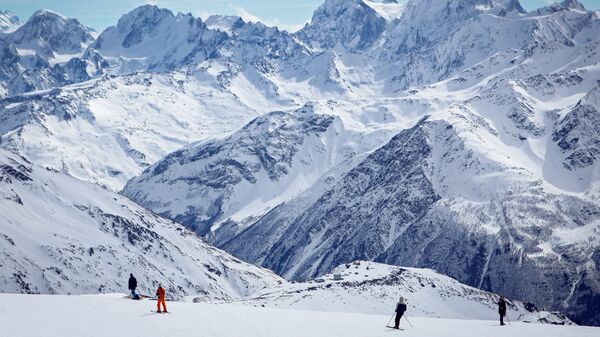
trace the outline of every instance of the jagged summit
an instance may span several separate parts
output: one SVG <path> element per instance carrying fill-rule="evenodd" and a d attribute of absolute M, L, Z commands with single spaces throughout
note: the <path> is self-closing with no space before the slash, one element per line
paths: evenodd
<path fill-rule="evenodd" d="M 108 28 L 100 34 L 95 43 L 90 46 L 108 59 L 115 72 L 132 72 L 142 70 L 148 70 L 161 71 L 173 69 L 187 63 L 206 59 L 215 49 L 216 45 L 227 36 L 223 33 L 209 30 L 204 24 L 200 18 L 196 18 L 189 14 L 180 13 L 175 15 L 170 10 L 148 5 L 143 5 L 122 16 L 116 25 Z"/>
<path fill-rule="evenodd" d="M 175 17 L 172 11 L 168 9 L 158 7 L 154 5 L 144 5 L 134 9 L 121 17 L 116 26 L 119 32 L 130 34 L 132 34 L 122 42 L 123 47 L 129 47 L 141 41 L 138 40 L 142 37 L 143 33 L 148 33 L 156 29 L 158 25 L 160 25 L 163 20 Z"/>
<path fill-rule="evenodd" d="M 74 54 L 83 52 L 87 45 L 92 42 L 94 38 L 90 29 L 80 23 L 77 19 L 67 18 L 65 16 L 49 10 L 39 10 L 32 15 L 27 21 L 15 31 L 6 37 L 8 40 L 20 48 L 31 49 L 44 56 L 52 56 L 52 53 L 65 54 Z"/>
<path fill-rule="evenodd" d="M 47 9 L 42 9 L 38 10 L 33 13 L 28 21 L 38 17 L 44 17 L 53 18 L 59 20 L 64 21 L 68 20 L 68 18 L 61 14 L 55 11 Z"/>
<path fill-rule="evenodd" d="M 333 48 L 339 44 L 347 48 L 355 50 L 359 50 L 367 48 L 373 44 L 385 29 L 386 21 L 381 15 L 363 0 L 326 0 L 314 13 L 310 23 L 298 32 L 299 37 L 310 43 L 315 47 L 324 49 Z"/>
<path fill-rule="evenodd" d="M 568 9 L 573 9 L 577 10 L 584 11 L 586 10 L 583 4 L 577 0 L 564 0 L 559 4 L 555 4 L 552 6 L 559 7 L 560 7 Z"/>
<path fill-rule="evenodd" d="M 0 33 L 13 31 L 21 25 L 22 23 L 18 17 L 13 12 L 9 11 L 0 11 Z"/>

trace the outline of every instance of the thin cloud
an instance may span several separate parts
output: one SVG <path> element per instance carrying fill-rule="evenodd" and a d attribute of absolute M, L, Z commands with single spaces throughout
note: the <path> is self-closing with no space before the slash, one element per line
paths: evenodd
<path fill-rule="evenodd" d="M 217 13 L 206 11 L 198 11 L 194 13 L 195 16 L 200 18 L 202 21 L 206 21 L 208 17 L 209 17 L 216 14 Z"/>
<path fill-rule="evenodd" d="M 242 7 L 232 5 L 232 9 L 233 8 L 237 16 L 240 16 L 244 21 L 251 22 L 261 22 L 268 26 L 275 26 L 281 29 L 286 30 L 290 32 L 296 32 L 304 26 L 304 23 L 300 24 L 294 24 L 284 23 L 277 19 L 269 20 L 263 19 L 251 13 Z"/>

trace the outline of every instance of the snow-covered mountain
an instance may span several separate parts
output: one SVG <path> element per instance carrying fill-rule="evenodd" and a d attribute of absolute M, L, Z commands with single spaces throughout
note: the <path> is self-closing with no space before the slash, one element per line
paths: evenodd
<path fill-rule="evenodd" d="M 209 58 L 219 44 L 226 39 L 226 34 L 207 29 L 201 19 L 192 17 L 190 13 L 174 15 L 169 9 L 160 9 L 156 6 L 146 5 L 137 8 L 120 18 L 117 25 L 108 28 L 99 35 L 97 39 L 91 47 L 105 57 L 113 67 L 118 67 L 114 72 L 133 72 L 141 70 L 148 70 L 161 71 L 174 69 L 184 63 L 190 63 L 202 61 Z"/>
<path fill-rule="evenodd" d="M 296 35 L 313 49 L 312 62 L 320 61 L 328 71 L 323 82 L 316 73 L 308 84 L 338 89 L 328 103 L 336 108 L 321 112 L 339 118 L 344 129 L 358 130 L 370 144 L 346 153 L 343 160 L 278 205 L 265 208 L 261 202 L 275 198 L 262 195 L 275 180 L 279 191 L 287 191 L 303 163 L 286 168 L 289 179 L 243 180 L 250 192 L 214 188 L 206 177 L 206 166 L 225 180 L 241 181 L 237 169 L 230 173 L 231 163 L 244 163 L 241 168 L 251 166 L 245 154 L 255 150 L 255 142 L 246 142 L 246 149 L 230 151 L 220 141 L 197 143 L 152 166 L 168 168 L 154 173 L 152 168 L 129 183 L 124 193 L 145 206 L 182 221 L 201 232 L 214 228 L 206 237 L 245 260 L 262 264 L 288 277 L 303 279 L 331 271 L 337 265 L 361 258 L 395 264 L 435 268 L 471 285 L 565 311 L 581 322 L 593 322 L 598 314 L 589 312 L 595 297 L 588 297 L 588 289 L 598 289 L 599 214 L 594 122 L 598 109 L 594 102 L 599 77 L 599 16 L 570 1 L 527 14 L 516 1 L 459 1 L 450 3 L 412 0 L 405 5 L 372 3 L 364 1 L 326 1 L 316 12 L 312 22 Z M 282 94 L 293 84 L 278 83 Z M 230 215 L 242 209 L 244 221 Z M 198 159 L 198 152 L 219 160 Z M 230 137 L 239 137 L 250 125 Z M 288 147 L 279 145 L 272 150 L 283 151 Z M 382 131 L 376 137 L 369 134 L 375 129 Z"/>
<path fill-rule="evenodd" d="M 310 23 L 306 25 L 303 29 L 299 31 L 298 36 L 305 41 L 309 42 L 314 48 L 321 49 L 329 49 L 341 46 L 350 50 L 355 51 L 363 50 L 373 46 L 385 29 L 386 23 L 386 17 L 376 10 L 375 4 L 369 1 L 357 0 L 326 0 L 314 13 Z M 402 7 L 402 5 L 395 4 L 394 7 Z M 401 13 L 403 9 L 399 9 L 398 12 Z"/>
<path fill-rule="evenodd" d="M 600 69 L 600 15 L 571 0 L 526 13 L 516 0 L 411 0 L 404 4 L 358 0 L 326 0 L 303 29 L 294 34 L 232 17 L 214 16 L 203 20 L 146 5 L 129 13 L 69 62 L 39 69 L 61 69 L 73 62 L 73 80 L 22 86 L 9 81 L 0 103 L 0 146 L 33 162 L 118 191 L 131 179 L 123 193 L 148 208 L 182 222 L 242 259 L 270 267 L 285 276 L 302 279 L 330 271 L 338 265 L 361 258 L 436 269 L 470 285 L 566 312 L 579 323 L 598 324 L 600 221 L 597 124 Z M 13 66 L 23 57 L 10 38 L 0 37 L 1 73 L 10 78 L 22 78 L 21 68 Z M 30 92 L 56 86 L 60 89 Z"/>
<path fill-rule="evenodd" d="M 211 74 L 204 69 L 163 74 L 144 73 L 115 77 L 106 77 L 95 81 L 42 93 L 11 97 L 0 101 L 0 113 L 1 145 L 6 149 L 19 152 L 33 162 L 56 169 L 80 179 L 104 185 L 115 191 L 121 189 L 127 181 L 167 154 L 197 140 L 218 136 L 236 129 L 264 111 L 279 107 L 276 102 L 267 102 L 257 94 L 246 96 L 238 95 L 235 89 L 223 89 L 218 81 L 219 73 Z"/>
<path fill-rule="evenodd" d="M 280 31 L 275 27 L 267 27 L 261 23 L 246 23 L 241 18 L 213 16 L 208 18 L 209 27 L 200 18 L 196 18 L 189 14 L 173 14 L 169 9 L 161 9 L 155 6 L 146 5 L 129 12 L 120 19 L 117 25 L 106 29 L 90 47 L 103 56 L 109 63 L 113 73 L 126 73 L 143 70 L 156 72 L 179 69 L 183 66 L 213 59 L 235 62 L 243 66 L 262 61 L 265 57 L 271 59 L 285 59 L 296 54 L 307 53 L 304 49 L 289 33 Z"/>
<path fill-rule="evenodd" d="M 498 295 L 467 286 L 453 279 L 429 269 L 399 267 L 365 261 L 357 261 L 334 268 L 331 273 L 307 282 L 286 283 L 260 291 L 247 298 L 230 302 L 253 306 L 334 312 L 379 314 L 384 315 L 392 312 L 400 296 L 404 297 L 410 317 L 431 317 L 440 318 L 494 320 L 498 318 L 497 309 Z M 539 322 L 553 324 L 574 324 L 562 314 L 542 311 L 530 303 L 508 300 L 507 315 L 511 321 Z"/>
<path fill-rule="evenodd" d="M 9 11 L 0 10 L 0 34 L 4 33 L 8 33 L 13 31 L 17 29 L 22 23 L 18 17 L 13 13 Z"/>
<path fill-rule="evenodd" d="M 277 205 L 292 198 L 314 183 L 324 174 L 361 150 L 361 134 L 345 129 L 340 118 L 315 112 L 332 109 L 308 103 L 301 108 L 290 112 L 275 111 L 258 117 L 227 138 L 193 144 L 162 159 L 159 163 L 148 168 L 140 177 L 132 179 L 121 193 L 141 204 L 181 223 L 203 235 L 218 229 L 222 234 L 214 234 L 222 241 L 240 231 L 245 223 L 251 222 Z"/>
<path fill-rule="evenodd" d="M 87 183 L 54 171 L 33 165 L 26 160 L 3 150 L 0 154 L 0 206 L 2 217 L 0 232 L 0 291 L 4 293 L 26 293 L 69 294 L 119 292 L 126 291 L 129 272 L 137 276 L 141 294 L 152 294 L 158 283 L 162 283 L 172 298 L 201 294 L 206 297 L 226 299 L 248 295 L 267 286 L 272 286 L 283 280 L 270 271 L 242 262 L 226 253 L 210 246 L 197 236 L 180 225 L 159 217 L 121 196 L 93 184 Z"/>
<path fill-rule="evenodd" d="M 64 58 L 74 55 L 81 55 L 89 43 L 95 40 L 89 28 L 84 26 L 75 19 L 69 19 L 55 12 L 47 10 L 41 10 L 34 13 L 27 22 L 12 33 L 5 36 L 9 41 L 24 54 L 36 54 L 43 57 L 60 61 L 60 58 Z"/>
<path fill-rule="evenodd" d="M 99 72 L 90 63 L 81 59 L 88 46 L 94 39 L 94 32 L 74 19 L 67 18 L 57 13 L 46 10 L 41 10 L 34 13 L 28 21 L 14 29 L 5 30 L 4 34 L 0 35 L 0 52 L 2 57 L 0 61 L 0 97 L 4 97 L 31 91 L 56 87 L 71 83 L 87 80 Z"/>

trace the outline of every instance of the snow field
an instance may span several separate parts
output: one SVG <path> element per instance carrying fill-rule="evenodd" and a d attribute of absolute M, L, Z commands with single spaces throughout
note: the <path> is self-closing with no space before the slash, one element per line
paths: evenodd
<path fill-rule="evenodd" d="M 150 300 L 134 301 L 123 298 L 123 294 L 70 296 L 54 295 L 27 295 L 1 294 L 0 299 L 3 303 L 11 303 L 0 307 L 0 322 L 4 336 L 17 337 L 43 336 L 48 337 L 99 337 L 166 336 L 231 337 L 235 336 L 258 337 L 320 337 L 330 337 L 339 336 L 352 337 L 401 335 L 418 337 L 435 336 L 471 337 L 537 336 L 554 337 L 599 336 L 600 328 L 519 323 L 515 322 L 501 328 L 496 321 L 479 320 L 440 319 L 408 316 L 413 328 L 403 319 L 401 326 L 406 330 L 400 331 L 384 328 L 391 316 L 251 307 L 232 304 L 213 304 L 182 302 L 166 302 L 170 314 L 158 314 L 150 311 L 156 310 L 155 302 Z"/>

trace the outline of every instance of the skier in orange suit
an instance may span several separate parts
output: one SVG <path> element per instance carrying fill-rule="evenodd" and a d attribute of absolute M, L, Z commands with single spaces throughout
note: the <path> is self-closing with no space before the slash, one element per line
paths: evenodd
<path fill-rule="evenodd" d="M 159 286 L 156 292 L 157 300 L 157 313 L 161 313 L 161 304 L 162 304 L 163 310 L 162 312 L 167 313 L 166 305 L 165 300 L 165 289 L 159 283 Z"/>

